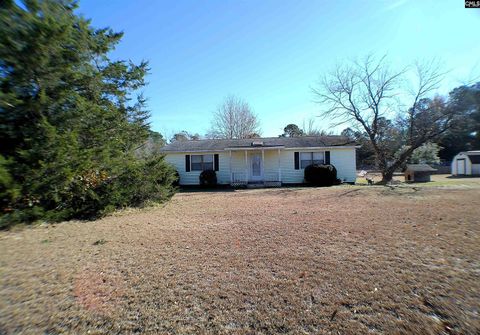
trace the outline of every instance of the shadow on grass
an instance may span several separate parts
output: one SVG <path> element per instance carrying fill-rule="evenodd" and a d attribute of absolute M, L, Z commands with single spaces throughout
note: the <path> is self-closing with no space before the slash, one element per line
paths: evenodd
<path fill-rule="evenodd" d="M 248 190 L 249 188 L 245 186 L 241 187 L 235 187 L 228 185 L 218 185 L 215 187 L 207 187 L 196 185 L 191 185 L 187 186 L 178 186 L 178 193 L 189 193 L 193 192 L 214 193 L 233 192 L 241 190 Z M 349 185 L 358 185 L 354 183 L 344 183 L 336 185 L 320 186 L 313 185 L 304 183 L 291 183 L 289 184 L 284 184 L 281 186 L 269 186 L 258 188 L 251 188 L 253 189 L 286 190 L 291 191 L 296 189 L 315 188 L 321 189 L 328 188 L 336 186 Z"/>
<path fill-rule="evenodd" d="M 228 185 L 219 185 L 215 187 L 209 187 L 197 186 L 194 185 L 190 186 L 180 186 L 178 189 L 178 193 L 187 193 L 196 192 L 211 193 L 230 192 L 234 192 L 239 189 L 237 189 L 232 187 Z"/>

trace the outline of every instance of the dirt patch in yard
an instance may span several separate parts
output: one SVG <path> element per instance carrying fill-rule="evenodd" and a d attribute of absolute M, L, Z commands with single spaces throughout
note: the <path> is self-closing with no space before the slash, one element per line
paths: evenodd
<path fill-rule="evenodd" d="M 177 194 L 167 206 L 121 213 L 95 222 L 73 222 L 0 233 L 0 334 L 39 334 L 80 333 L 101 334 L 170 333 L 275 334 L 279 333 L 342 334 L 476 334 L 480 332 L 479 302 L 480 298 L 480 188 L 463 189 L 358 187 L 342 186 L 323 189 L 301 188 Z"/>

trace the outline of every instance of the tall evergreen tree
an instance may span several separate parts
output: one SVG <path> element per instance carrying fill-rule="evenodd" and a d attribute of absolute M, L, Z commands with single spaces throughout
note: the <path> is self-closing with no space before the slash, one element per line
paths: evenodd
<path fill-rule="evenodd" d="M 440 152 L 440 157 L 448 162 L 457 154 L 461 151 L 472 150 L 480 150 L 480 81 L 472 85 L 466 85 L 458 87 L 451 91 L 449 95 L 450 107 L 457 113 L 463 116 L 456 126 L 448 131 L 439 143 L 442 148 Z"/>
<path fill-rule="evenodd" d="M 4 214 L 0 220 L 7 222 L 18 220 L 33 220 L 46 217 L 58 220 L 78 216 L 92 215 L 115 207 L 137 204 L 149 197 L 143 194 L 141 201 L 119 191 L 122 187 L 133 193 L 138 193 L 133 184 L 121 185 L 122 175 L 147 168 L 152 162 L 138 161 L 133 154 L 134 150 L 147 139 L 149 131 L 149 113 L 146 109 L 145 100 L 141 95 L 135 95 L 145 84 L 144 78 L 148 70 L 147 61 L 136 65 L 130 61 L 111 60 L 108 55 L 124 35 L 108 28 L 96 29 L 91 26 L 90 21 L 75 13 L 77 2 L 70 0 L 25 0 L 20 7 L 15 1 L 3 1 L 0 5 L 0 141 L 1 168 L 7 177 L 2 178 L 1 209 Z M 170 175 L 166 173 L 161 180 L 152 180 L 159 192 L 153 192 L 151 197 L 159 199 L 169 194 Z M 170 169 L 161 159 L 156 158 L 162 173 Z M 137 173 L 136 178 L 146 178 Z"/>
<path fill-rule="evenodd" d="M 284 129 L 284 133 L 281 135 L 279 136 L 284 137 L 296 137 L 303 136 L 305 135 L 302 129 L 301 129 L 295 124 L 288 124 Z"/>

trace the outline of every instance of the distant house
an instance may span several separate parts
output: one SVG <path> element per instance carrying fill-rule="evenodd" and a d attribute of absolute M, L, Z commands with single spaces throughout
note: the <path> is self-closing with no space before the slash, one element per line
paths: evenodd
<path fill-rule="evenodd" d="M 454 157 L 452 161 L 452 167 L 451 165 L 452 174 L 457 176 L 468 175 L 480 175 L 480 150 L 471 151 L 461 152 Z"/>
<path fill-rule="evenodd" d="M 410 182 L 430 182 L 431 180 L 431 174 L 435 172 L 437 170 L 426 164 L 408 164 L 405 171 L 405 181 Z"/>
<path fill-rule="evenodd" d="M 354 183 L 356 178 L 356 171 L 355 144 L 347 138 L 342 136 L 321 136 L 305 137 L 288 137 L 241 139 L 219 139 L 176 141 L 165 146 L 162 151 L 166 156 L 166 161 L 172 164 L 177 170 L 180 176 L 180 185 L 198 185 L 200 172 L 208 169 L 217 171 L 218 184 L 229 184 L 234 186 L 243 185 L 251 183 L 278 186 L 284 184 L 298 184 L 304 182 L 304 168 L 311 164 L 333 164 L 337 170 L 337 177 L 345 182 Z"/>

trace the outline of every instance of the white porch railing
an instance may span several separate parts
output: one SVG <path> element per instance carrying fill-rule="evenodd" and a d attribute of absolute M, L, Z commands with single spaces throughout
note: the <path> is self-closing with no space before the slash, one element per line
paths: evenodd
<path fill-rule="evenodd" d="M 248 182 L 246 174 L 241 172 L 232 172 L 231 175 L 231 185 L 234 186 L 240 186 L 248 184 Z"/>

